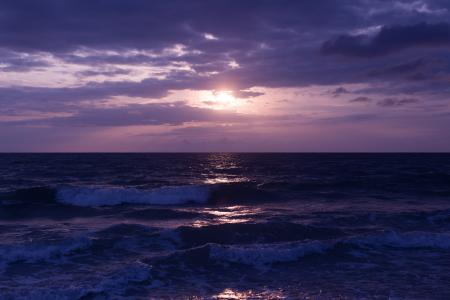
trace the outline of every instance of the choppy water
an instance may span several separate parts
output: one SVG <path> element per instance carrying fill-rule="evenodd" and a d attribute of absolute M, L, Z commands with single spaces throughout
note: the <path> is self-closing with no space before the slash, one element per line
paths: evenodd
<path fill-rule="evenodd" d="M 450 155 L 444 154 L 0 154 L 0 299 L 300 299 L 450 299 Z"/>

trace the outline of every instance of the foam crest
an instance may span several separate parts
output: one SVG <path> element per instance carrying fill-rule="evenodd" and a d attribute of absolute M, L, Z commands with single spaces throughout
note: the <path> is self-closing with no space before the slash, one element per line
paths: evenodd
<path fill-rule="evenodd" d="M 204 203 L 208 201 L 210 188 L 204 185 L 188 185 L 186 186 L 162 187 L 157 189 L 149 190 L 140 190 L 133 188 L 107 188 L 85 187 L 66 187 L 57 189 L 57 200 L 62 203 L 78 206 L 97 206 L 126 204 L 144 204 L 167 205 L 172 205 L 188 203 Z"/>

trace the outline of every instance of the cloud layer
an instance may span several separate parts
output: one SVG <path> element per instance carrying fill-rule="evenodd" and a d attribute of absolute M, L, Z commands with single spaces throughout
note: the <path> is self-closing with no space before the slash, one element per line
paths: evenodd
<path fill-rule="evenodd" d="M 238 136 L 264 135 L 275 143 L 276 137 L 294 140 L 303 125 L 314 126 L 308 130 L 320 136 L 322 127 L 334 119 L 350 127 L 364 120 L 380 141 L 402 131 L 382 132 L 384 116 L 403 121 L 393 122 L 398 128 L 409 127 L 411 131 L 423 132 L 411 119 L 439 119 L 450 111 L 450 2 L 442 0 L 393 1 L 335 0 L 302 1 L 286 0 L 211 1 L 155 0 L 104 1 L 100 0 L 5 0 L 0 2 L 0 122 L 5 129 L 0 134 L 11 145 L 2 149 L 26 151 L 28 146 L 12 137 L 44 130 L 43 135 L 56 137 L 61 129 L 81 137 L 90 127 L 107 135 L 116 129 L 116 143 L 120 143 L 119 132 L 125 128 L 142 127 L 131 143 L 143 152 L 147 149 L 137 139 L 148 131 L 158 130 L 161 141 L 168 139 L 172 130 L 180 137 L 183 133 L 200 137 L 205 131 L 217 133 L 217 140 L 230 134 L 230 126 L 239 126 Z M 442 134 L 440 122 L 431 122 L 429 132 Z M 224 91 L 239 100 L 219 99 L 220 91 Z M 205 147 L 205 143 L 189 143 L 189 150 Z M 48 150 L 57 143 L 51 139 Z M 286 150 L 294 151 L 299 147 L 294 145 Z"/>

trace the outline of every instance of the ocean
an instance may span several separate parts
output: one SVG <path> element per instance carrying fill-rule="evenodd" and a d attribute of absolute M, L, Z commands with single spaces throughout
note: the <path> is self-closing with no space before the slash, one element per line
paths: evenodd
<path fill-rule="evenodd" d="M 0 154 L 0 299 L 450 299 L 450 154 L 253 154 L 221 153 L 184 154 Z"/>

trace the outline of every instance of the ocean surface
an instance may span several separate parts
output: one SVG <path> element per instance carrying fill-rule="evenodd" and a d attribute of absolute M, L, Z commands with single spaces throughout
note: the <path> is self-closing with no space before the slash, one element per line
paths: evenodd
<path fill-rule="evenodd" d="M 0 299 L 450 299 L 450 154 L 239 154 L 211 153 L 207 154 L 0 154 Z"/>

